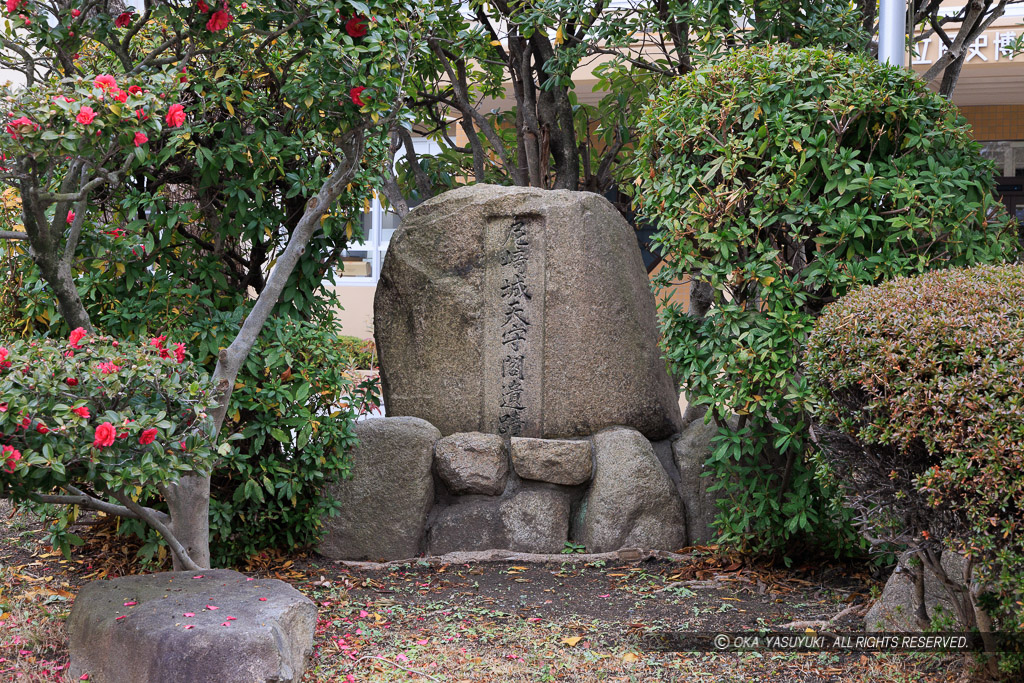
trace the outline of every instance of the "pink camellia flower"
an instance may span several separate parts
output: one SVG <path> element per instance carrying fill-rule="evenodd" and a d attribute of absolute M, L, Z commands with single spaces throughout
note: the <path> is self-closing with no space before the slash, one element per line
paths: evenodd
<path fill-rule="evenodd" d="M 11 135 L 12 139 L 16 140 L 20 139 L 23 134 L 39 130 L 40 126 L 28 118 L 23 116 L 10 122 L 6 127 L 6 131 Z"/>
<path fill-rule="evenodd" d="M 73 210 L 69 210 L 66 217 L 66 222 L 70 224 L 71 222 L 72 224 L 75 219 L 76 215 L 74 211 Z"/>
<path fill-rule="evenodd" d="M 57 95 L 52 99 L 55 101 L 62 101 L 66 103 L 72 103 L 76 100 L 63 95 Z"/>
<path fill-rule="evenodd" d="M 144 133 L 140 132 L 136 132 L 134 139 L 134 146 L 138 147 L 148 142 L 148 137 Z"/>
<path fill-rule="evenodd" d="M 366 22 L 366 18 L 360 15 L 354 15 L 346 23 L 346 31 L 350 37 L 357 38 L 365 36 L 369 30 Z"/>
<path fill-rule="evenodd" d="M 13 473 L 17 463 L 22 457 L 20 452 L 11 446 L 3 446 L 0 450 L 0 456 L 2 456 L 5 462 L 5 468 L 8 473 Z"/>
<path fill-rule="evenodd" d="M 162 335 L 150 339 L 149 345 L 158 348 L 162 348 L 166 340 L 166 335 Z"/>
<path fill-rule="evenodd" d="M 98 367 L 103 374 L 116 374 L 122 367 L 110 362 L 104 362 L 100 363 Z"/>
<path fill-rule="evenodd" d="M 71 331 L 69 338 L 69 344 L 71 347 L 76 349 L 81 348 L 79 344 L 82 338 L 87 335 L 86 329 L 79 327 Z"/>
<path fill-rule="evenodd" d="M 103 90 L 117 87 L 116 79 L 112 75 L 104 74 L 96 77 L 93 82 L 94 86 Z"/>
<path fill-rule="evenodd" d="M 130 26 L 132 22 L 132 14 L 129 12 L 124 12 L 115 19 L 115 26 L 119 28 L 125 28 Z"/>
<path fill-rule="evenodd" d="M 15 12 L 18 8 L 25 0 L 6 0 L 6 8 L 9 13 Z"/>
<path fill-rule="evenodd" d="M 82 12 L 78 9 L 72 9 L 71 12 L 71 16 L 75 18 L 79 17 L 81 13 Z"/>
<path fill-rule="evenodd" d="M 361 107 L 365 106 L 366 102 L 361 98 L 361 93 L 366 89 L 365 86 L 357 86 L 350 89 L 350 97 L 352 102 L 356 105 Z"/>
<path fill-rule="evenodd" d="M 178 127 L 184 124 L 186 117 L 183 105 L 179 104 L 172 104 L 168 111 L 165 119 L 168 126 L 173 127 Z"/>
<path fill-rule="evenodd" d="M 93 446 L 99 448 L 108 447 L 112 445 L 116 437 L 116 430 L 110 422 L 104 422 L 97 426 L 95 432 Z"/>
<path fill-rule="evenodd" d="M 207 29 L 212 32 L 217 32 L 223 30 L 229 25 L 233 18 L 227 11 L 219 10 L 212 14 L 206 25 Z"/>
<path fill-rule="evenodd" d="M 90 124 L 95 118 L 95 112 L 91 107 L 83 106 L 76 118 L 76 119 L 79 124 L 86 125 Z"/>
<path fill-rule="evenodd" d="M 90 416 L 89 410 L 86 406 L 82 406 L 77 408 L 72 409 L 71 413 L 72 412 L 82 418 L 88 419 Z"/>
<path fill-rule="evenodd" d="M 5 347 L 0 347 L 0 368 L 10 367 L 10 361 L 7 360 L 9 354 L 9 350 Z"/>
<path fill-rule="evenodd" d="M 143 431 L 139 438 L 139 445 L 148 445 L 152 443 L 155 439 L 159 431 L 155 428 L 151 428 Z"/>
<path fill-rule="evenodd" d="M 185 357 L 185 347 L 183 343 L 176 343 L 174 351 L 175 358 L 178 364 L 184 363 Z"/>

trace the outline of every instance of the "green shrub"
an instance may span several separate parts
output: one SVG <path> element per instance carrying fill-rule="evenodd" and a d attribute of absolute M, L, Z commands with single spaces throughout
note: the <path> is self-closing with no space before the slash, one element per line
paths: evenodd
<path fill-rule="evenodd" d="M 807 367 L 819 401 L 816 411 L 824 422 L 850 438 L 833 440 L 828 452 L 852 486 L 851 502 L 860 506 L 873 535 L 920 542 L 923 535 L 973 554 L 998 599 L 1005 626 L 1024 627 L 1024 439 L 1024 266 L 1013 265 L 939 271 L 859 290 L 825 308 L 808 343 Z"/>
<path fill-rule="evenodd" d="M 293 549 L 309 547 L 319 541 L 322 517 L 338 512 L 338 502 L 322 495 L 324 485 L 349 475 L 349 450 L 358 443 L 352 428 L 358 414 L 377 405 L 377 378 L 362 379 L 353 373 L 352 344 L 331 325 L 282 320 L 264 331 L 239 374 L 225 426 L 243 437 L 213 475 L 211 509 L 211 552 L 217 565 L 234 564 L 267 548 Z"/>
<path fill-rule="evenodd" d="M 732 53 L 715 65 L 689 73 L 659 94 L 645 114 L 637 158 L 638 206 L 659 229 L 654 241 L 666 260 L 658 284 L 695 283 L 710 297 L 710 310 L 690 314 L 677 305 L 666 305 L 661 315 L 666 355 L 693 405 L 704 405 L 723 428 L 709 462 L 722 495 L 718 524 L 722 540 L 752 550 L 778 550 L 800 539 L 837 546 L 854 539 L 842 511 L 830 502 L 829 485 L 815 473 L 804 402 L 809 390 L 802 369 L 803 344 L 820 309 L 854 286 L 942 267 L 1004 260 L 1016 244 L 1004 210 L 992 197 L 993 167 L 982 158 L 965 122 L 952 104 L 927 89 L 911 72 L 840 52 L 776 46 Z M 733 413 L 741 416 L 738 430 L 724 428 Z"/>

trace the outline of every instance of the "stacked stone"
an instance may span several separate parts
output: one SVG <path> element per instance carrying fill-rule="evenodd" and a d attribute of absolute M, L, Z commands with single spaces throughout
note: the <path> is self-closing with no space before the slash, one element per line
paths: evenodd
<path fill-rule="evenodd" d="M 375 299 L 375 331 L 387 417 L 358 424 L 351 480 L 332 485 L 330 493 L 342 503 L 342 516 L 324 520 L 328 533 L 319 551 L 332 558 L 395 559 L 460 550 L 504 549 L 542 553 L 560 552 L 569 540 L 597 553 L 629 547 L 672 550 L 710 539 L 714 505 L 701 474 L 714 427 L 698 422 L 684 430 L 676 391 L 659 352 L 654 300 L 633 230 L 606 199 L 587 193 L 478 185 L 450 191 L 415 208 L 391 241 Z"/>

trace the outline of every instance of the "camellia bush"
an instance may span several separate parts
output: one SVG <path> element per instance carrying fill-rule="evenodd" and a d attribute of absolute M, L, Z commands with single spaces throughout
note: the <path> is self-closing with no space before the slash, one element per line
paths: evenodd
<path fill-rule="evenodd" d="M 809 394 L 803 346 L 821 308 L 856 286 L 937 268 L 1005 260 L 1016 248 L 1015 234 L 1001 205 L 992 196 L 993 171 L 953 104 L 933 93 L 910 72 L 833 50 L 776 46 L 733 53 L 712 66 L 691 72 L 660 93 L 645 114 L 636 172 L 639 208 L 659 230 L 653 241 L 666 260 L 657 282 L 665 286 L 690 285 L 690 309 L 668 303 L 661 314 L 665 353 L 691 402 L 721 426 L 709 463 L 720 497 L 717 523 L 722 540 L 751 550 L 776 551 L 803 540 L 837 549 L 856 542 L 847 511 L 836 503 L 831 486 L 817 474 L 806 406 Z"/>
<path fill-rule="evenodd" d="M 806 361 L 826 457 L 843 482 L 846 504 L 856 510 L 860 528 L 873 541 L 907 544 L 941 575 L 938 552 L 943 546 L 967 555 L 977 571 L 972 593 L 958 607 L 958 615 L 967 628 L 975 625 L 974 609 L 987 607 L 998 617 L 997 630 L 1024 629 L 1024 423 L 1024 328 L 1024 265 L 943 270 L 859 289 L 825 308 L 808 342 Z"/>
<path fill-rule="evenodd" d="M 190 343 L 198 363 L 211 370 L 215 398 L 211 436 L 225 449 L 225 422 L 251 445 L 276 433 L 293 439 L 287 449 L 296 449 L 303 430 L 293 430 L 287 410 L 299 402 L 296 385 L 279 387 L 280 405 L 258 402 L 265 415 L 247 411 L 248 421 L 276 431 L 258 435 L 229 417 L 244 408 L 231 402 L 236 386 L 272 385 L 279 358 L 243 371 L 268 319 L 277 333 L 287 320 L 321 322 L 329 306 L 324 288 L 349 241 L 358 238 L 357 217 L 378 178 L 392 125 L 404 119 L 405 79 L 431 20 L 428 4 L 419 0 L 332 0 L 328 2 L 160 2 L 112 13 L 108 3 L 22 1 L 9 6 L 5 37 L 0 43 L 0 67 L 21 72 L 23 83 L 6 89 L 0 103 L 4 129 L 0 136 L 0 182 L 17 191 L 21 221 L 0 231 L 6 257 L 22 262 L 17 290 L 2 293 L 19 311 L 3 318 L 6 330 L 62 337 L 75 328 L 119 338 L 147 339 L 167 336 Z M 290 453 L 253 445 L 253 451 L 226 451 L 217 466 L 250 459 L 252 482 L 228 473 L 236 488 L 213 489 L 216 469 L 187 473 L 161 490 L 185 553 L 173 554 L 177 569 L 210 566 L 210 496 L 227 494 L 238 505 L 254 505 L 262 497 L 306 502 L 320 475 L 292 476 Z M 323 441 L 304 443 L 311 453 L 352 443 L 326 422 Z M 267 538 L 254 529 L 232 522 L 227 538 Z M 322 399 L 359 393 L 341 383 Z M 91 490 L 88 505 L 98 509 L 106 490 Z M 328 462 L 324 478 L 344 471 Z M 301 524 L 287 533 L 309 536 Z M 322 356 L 310 366 L 329 364 Z"/>
<path fill-rule="evenodd" d="M 75 505 L 146 522 L 164 537 L 175 557 L 185 552 L 174 532 L 174 516 L 138 503 L 143 486 L 164 492 L 184 475 L 209 472 L 217 453 L 213 447 L 214 428 L 210 413 L 216 404 L 210 377 L 189 361 L 183 343 L 170 344 L 163 336 L 143 342 L 125 342 L 89 334 L 80 328 L 73 331 L 68 341 L 32 340 L 0 346 L 0 446 L 3 461 L 0 476 L 0 496 L 34 507 L 49 504 Z M 70 544 L 81 544 L 81 539 L 66 530 L 66 522 L 52 527 L 53 546 L 68 553 Z"/>

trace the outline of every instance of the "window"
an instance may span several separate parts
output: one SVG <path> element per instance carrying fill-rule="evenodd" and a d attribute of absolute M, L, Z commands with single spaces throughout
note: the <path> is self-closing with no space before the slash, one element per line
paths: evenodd
<path fill-rule="evenodd" d="M 398 215 L 384 208 L 376 193 L 370 204 L 369 210 L 363 213 L 362 218 L 363 241 L 353 244 L 342 253 L 343 269 L 337 273 L 335 284 L 342 285 L 376 285 L 388 246 L 399 225 Z M 414 138 L 414 145 L 417 155 L 435 155 L 440 153 L 440 146 L 435 142 L 422 138 Z M 404 151 L 400 151 L 396 156 L 396 161 L 404 155 Z"/>

